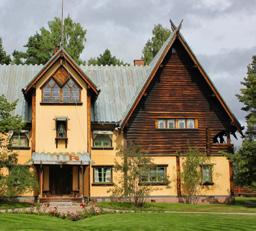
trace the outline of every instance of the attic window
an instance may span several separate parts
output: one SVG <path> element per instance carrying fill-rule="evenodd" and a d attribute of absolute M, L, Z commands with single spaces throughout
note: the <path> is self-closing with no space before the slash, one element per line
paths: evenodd
<path fill-rule="evenodd" d="M 156 121 L 155 122 L 155 127 L 158 129 L 194 129 L 198 128 L 198 119 L 190 118 L 170 118 L 166 119 L 159 119 Z"/>
<path fill-rule="evenodd" d="M 71 77 L 63 86 L 59 86 L 59 84 L 52 78 L 43 86 L 42 91 L 42 101 L 43 103 L 52 104 L 80 104 L 80 98 L 81 88 Z"/>

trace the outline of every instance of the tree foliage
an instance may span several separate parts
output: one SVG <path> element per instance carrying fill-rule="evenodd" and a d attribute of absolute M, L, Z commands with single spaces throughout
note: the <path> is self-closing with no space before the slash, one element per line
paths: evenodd
<path fill-rule="evenodd" d="M 106 49 L 103 53 L 98 56 L 100 57 L 94 58 L 90 58 L 88 61 L 88 65 L 104 65 L 102 66 L 111 65 L 119 65 L 117 66 L 124 65 L 128 65 L 121 60 L 112 55 L 110 50 L 108 49 Z"/>
<path fill-rule="evenodd" d="M 60 46 L 61 38 L 61 22 L 60 18 L 55 17 L 53 20 L 48 22 L 48 28 L 43 27 L 34 35 L 29 37 L 27 44 L 24 46 L 28 49 L 24 52 L 14 51 L 13 55 L 14 59 L 13 62 L 19 64 L 25 63 L 26 64 L 45 64 L 50 58 L 53 54 L 54 49 Z M 80 24 L 73 21 L 70 16 L 64 19 L 64 48 L 74 60 L 78 63 L 82 63 L 80 56 L 83 50 L 86 41 L 85 37 L 86 31 Z"/>
<path fill-rule="evenodd" d="M 0 38 L 0 64 L 10 64 L 11 60 L 10 55 L 8 55 L 6 51 L 4 49 L 3 45 L 2 38 Z"/>
<path fill-rule="evenodd" d="M 155 56 L 162 46 L 163 44 L 167 39 L 170 35 L 171 31 L 167 28 L 165 28 L 160 24 L 156 24 L 158 25 L 155 25 L 152 31 L 152 36 L 146 43 L 143 49 L 143 54 L 142 58 L 144 59 L 145 64 L 149 64 Z"/>
<path fill-rule="evenodd" d="M 139 147 L 134 145 L 130 145 L 126 147 L 121 147 L 117 155 L 118 159 L 115 164 L 115 171 L 120 172 L 122 176 L 119 180 L 117 184 L 115 185 L 113 190 L 111 190 L 114 199 L 123 199 L 128 200 L 136 206 L 138 207 L 143 206 L 145 201 L 145 197 L 152 191 L 152 187 L 146 184 L 140 184 L 141 176 L 147 172 L 152 168 L 153 164 L 152 159 L 147 156 L 143 153 L 141 151 Z M 165 180 L 168 181 L 168 179 Z"/>
<path fill-rule="evenodd" d="M 21 117 L 16 115 L 12 115 L 12 113 L 15 109 L 17 101 L 10 103 L 4 96 L 0 96 L 0 197 L 7 196 L 12 196 L 20 194 L 20 193 L 28 191 L 36 186 L 36 182 L 33 173 L 29 171 L 28 167 L 22 166 L 17 165 L 18 160 L 17 159 L 17 154 L 9 148 L 9 140 L 8 131 L 13 130 L 19 130 L 23 128 L 24 124 L 22 121 Z"/>
<path fill-rule="evenodd" d="M 247 112 L 246 120 L 247 124 L 247 134 L 242 144 L 242 147 L 235 154 L 232 158 L 234 162 L 234 166 L 235 180 L 236 184 L 243 186 L 252 186 L 256 187 L 256 167 L 255 169 L 256 163 L 256 56 L 252 56 L 252 62 L 248 65 L 247 70 L 247 76 L 245 77 L 243 82 L 241 82 L 242 86 L 240 93 L 237 97 L 244 105 L 241 109 Z"/>
<path fill-rule="evenodd" d="M 189 149 L 184 155 L 184 162 L 182 163 L 181 182 L 182 187 L 184 195 L 186 199 L 186 203 L 196 203 L 197 201 L 197 197 L 200 187 L 201 178 L 200 165 L 208 161 L 205 154 L 201 153 L 195 149 Z"/>

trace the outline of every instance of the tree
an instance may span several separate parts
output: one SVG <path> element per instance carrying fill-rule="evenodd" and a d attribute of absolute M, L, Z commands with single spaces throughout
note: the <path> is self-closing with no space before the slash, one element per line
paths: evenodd
<path fill-rule="evenodd" d="M 139 147 L 134 145 L 130 145 L 126 147 L 121 147 L 117 155 L 119 159 L 116 162 L 114 167 L 115 171 L 121 173 L 122 177 L 119 180 L 118 184 L 115 185 L 113 190 L 111 190 L 114 199 L 119 198 L 128 200 L 136 205 L 134 206 L 140 207 L 144 204 L 146 196 L 152 191 L 152 187 L 149 185 L 141 182 L 142 177 L 146 174 L 152 169 L 153 165 L 152 159 L 147 156 L 143 153 L 141 151 Z M 169 183 L 167 178 L 162 180 L 168 184 Z"/>
<path fill-rule="evenodd" d="M 236 185 L 245 186 L 250 186 L 256 188 L 256 153 L 256 141 L 245 139 L 242 144 L 242 147 L 232 156 L 231 157 L 233 161 L 234 165 L 234 178 Z"/>
<path fill-rule="evenodd" d="M 34 35 L 29 38 L 27 44 L 24 46 L 28 49 L 24 52 L 15 51 L 13 55 L 14 57 L 13 63 L 23 63 L 22 59 L 25 59 L 24 63 L 29 64 L 45 64 L 50 58 L 53 54 L 54 49 L 60 46 L 61 38 L 61 20 L 56 17 L 53 20 L 48 22 L 48 28 L 43 27 Z M 70 16 L 64 19 L 64 48 L 74 60 L 78 63 L 82 63 L 80 56 L 84 48 L 86 40 L 85 38 L 86 32 L 79 23 L 74 23 Z"/>
<path fill-rule="evenodd" d="M 21 117 L 17 115 L 12 115 L 12 113 L 15 109 L 17 101 L 10 103 L 4 96 L 0 96 L 0 171 L 0 197 L 7 196 L 13 196 L 27 191 L 35 187 L 36 187 L 36 181 L 33 173 L 29 171 L 28 167 L 17 165 L 17 153 L 13 152 L 9 147 L 9 140 L 8 133 L 11 129 L 15 131 L 20 130 L 24 127 L 24 124 Z"/>
<path fill-rule="evenodd" d="M 115 57 L 117 56 L 112 56 L 112 55 L 109 49 L 106 49 L 103 53 L 99 55 L 100 56 L 96 58 L 92 58 L 88 60 L 88 65 L 104 65 L 102 66 L 111 65 L 119 65 L 117 66 L 124 65 L 128 65 L 121 60 L 117 58 Z"/>
<path fill-rule="evenodd" d="M 247 129 L 246 136 L 242 144 L 242 147 L 235 154 L 232 158 L 234 162 L 234 166 L 235 180 L 236 184 L 243 186 L 252 186 L 256 187 L 256 170 L 255 165 L 256 167 L 256 56 L 252 56 L 252 62 L 248 65 L 247 70 L 247 75 L 241 83 L 243 87 L 240 90 L 240 95 L 237 95 L 238 99 L 245 105 L 241 109 L 247 112 L 246 120 L 247 124 Z"/>
<path fill-rule="evenodd" d="M 6 51 L 4 49 L 3 45 L 2 38 L 0 38 L 0 64 L 10 64 L 11 60 L 10 55 L 7 55 Z"/>
<path fill-rule="evenodd" d="M 170 35 L 171 31 L 167 28 L 165 28 L 160 24 L 156 24 L 158 25 L 155 25 L 152 31 L 152 36 L 146 43 L 143 49 L 143 54 L 142 58 L 144 59 L 145 64 L 149 64 L 155 56 L 162 46 L 163 44 L 167 39 Z"/>
<path fill-rule="evenodd" d="M 206 163 L 207 160 L 205 154 L 201 153 L 195 149 L 189 149 L 184 155 L 184 161 L 182 165 L 181 179 L 181 183 L 183 191 L 186 201 L 186 203 L 196 203 L 197 201 L 197 196 L 199 191 L 201 179 L 201 175 L 200 170 L 199 168 L 201 164 Z"/>

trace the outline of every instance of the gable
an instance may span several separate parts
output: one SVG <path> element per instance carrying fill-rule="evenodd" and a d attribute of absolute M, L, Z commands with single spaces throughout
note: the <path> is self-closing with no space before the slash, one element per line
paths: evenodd
<path fill-rule="evenodd" d="M 24 91 L 25 96 L 29 95 L 30 91 L 34 88 L 35 88 L 38 83 L 39 82 L 44 78 L 47 73 L 52 71 L 52 69 L 54 73 L 51 73 L 50 76 L 54 78 L 58 84 L 63 85 L 67 79 L 68 79 L 70 74 L 69 71 L 73 70 L 73 75 L 77 75 L 85 82 L 88 87 L 89 90 L 96 96 L 97 96 L 99 92 L 96 86 L 85 74 L 69 55 L 66 53 L 64 49 L 60 49 L 45 65 L 41 70 L 34 78 L 26 87 Z M 68 72 L 68 69 L 63 66 L 69 66 L 71 67 Z"/>
<path fill-rule="evenodd" d="M 220 105 L 221 105 L 220 110 L 227 115 L 230 120 L 231 125 L 236 127 L 239 131 L 241 133 L 242 128 L 240 124 L 236 118 L 232 113 L 207 75 L 194 55 L 186 42 L 179 32 L 179 28 L 175 29 L 169 39 L 167 40 L 150 65 L 151 66 L 149 76 L 143 87 L 140 91 L 133 103 L 128 109 L 127 113 L 121 122 L 121 128 L 125 128 L 127 125 L 132 115 L 145 95 L 146 95 L 150 85 L 157 77 L 159 72 L 163 69 L 164 63 L 167 59 L 168 53 L 170 54 L 171 50 L 172 50 L 175 43 L 179 42 L 183 48 L 186 54 L 190 58 L 191 63 L 198 73 L 198 78 L 207 84 L 205 85 L 209 92 L 211 94 L 215 97 Z"/>

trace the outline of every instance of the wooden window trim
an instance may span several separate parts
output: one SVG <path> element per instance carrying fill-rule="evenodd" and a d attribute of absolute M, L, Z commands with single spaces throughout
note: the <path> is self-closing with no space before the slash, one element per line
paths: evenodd
<path fill-rule="evenodd" d="M 210 186 L 214 185 L 213 178 L 213 168 L 214 164 L 202 164 L 200 165 L 201 171 L 201 185 L 204 186 Z M 206 166 L 207 166 L 211 168 L 211 182 L 203 182 L 203 167 Z"/>
<path fill-rule="evenodd" d="M 81 98 L 81 94 L 82 88 L 78 82 L 72 77 L 70 77 L 61 87 L 60 84 L 52 77 L 51 77 L 40 87 L 41 91 L 41 100 L 40 105 L 82 105 Z M 79 88 L 79 101 L 77 102 L 63 102 L 63 88 L 67 83 L 69 79 L 72 79 Z M 52 80 L 59 86 L 60 90 L 60 95 L 59 93 L 60 101 L 61 102 L 44 102 L 44 87 Z"/>
<path fill-rule="evenodd" d="M 141 186 L 145 185 L 154 186 L 161 186 L 168 185 L 168 183 L 166 182 L 142 182 L 140 178 L 139 185 Z M 167 177 L 167 171 L 168 165 L 166 164 L 155 164 L 152 168 L 164 167 L 164 176 Z"/>
<path fill-rule="evenodd" d="M 109 136 L 111 135 L 105 134 L 100 134 L 96 135 L 93 139 L 93 143 L 92 141 L 93 146 L 92 149 L 97 150 L 97 149 L 100 150 L 113 150 L 113 145 L 112 134 L 110 138 Z M 99 147 L 98 145 L 98 147 L 94 145 L 94 142 L 98 135 L 99 137 L 100 135 L 104 135 L 108 136 L 111 142 L 111 146 L 103 146 Z"/>
<path fill-rule="evenodd" d="M 13 132 L 13 133 L 9 140 L 10 142 L 9 142 L 10 144 L 8 145 L 8 149 L 15 150 L 30 150 L 30 144 L 29 146 L 30 141 L 28 135 L 27 136 L 28 131 L 20 131 L 22 132 L 18 132 L 19 134 L 20 137 L 20 134 L 24 134 L 27 140 L 27 144 L 29 145 L 25 146 L 12 146 L 11 142 L 14 135 L 18 134 L 17 133 L 17 132 Z"/>
<path fill-rule="evenodd" d="M 93 175 L 93 180 L 92 185 L 95 186 L 112 186 L 114 185 L 113 180 L 113 167 L 115 166 L 111 165 L 94 165 L 93 167 L 92 165 Z M 95 182 L 95 168 L 110 168 L 111 170 L 111 182 Z"/>
<path fill-rule="evenodd" d="M 160 130 L 180 130 L 178 131 L 183 130 L 197 130 L 198 128 L 198 123 L 199 125 L 198 118 L 184 117 L 167 117 L 169 118 L 165 117 L 167 118 L 159 118 L 155 120 L 155 129 Z M 161 120 L 165 121 L 165 128 L 158 128 L 158 121 L 159 121 Z M 185 120 L 185 128 L 179 128 L 178 124 L 179 122 L 179 120 Z M 188 120 L 194 120 L 194 128 L 188 128 L 187 124 L 188 122 Z M 168 125 L 168 120 L 174 120 L 175 128 L 169 128 Z"/>

